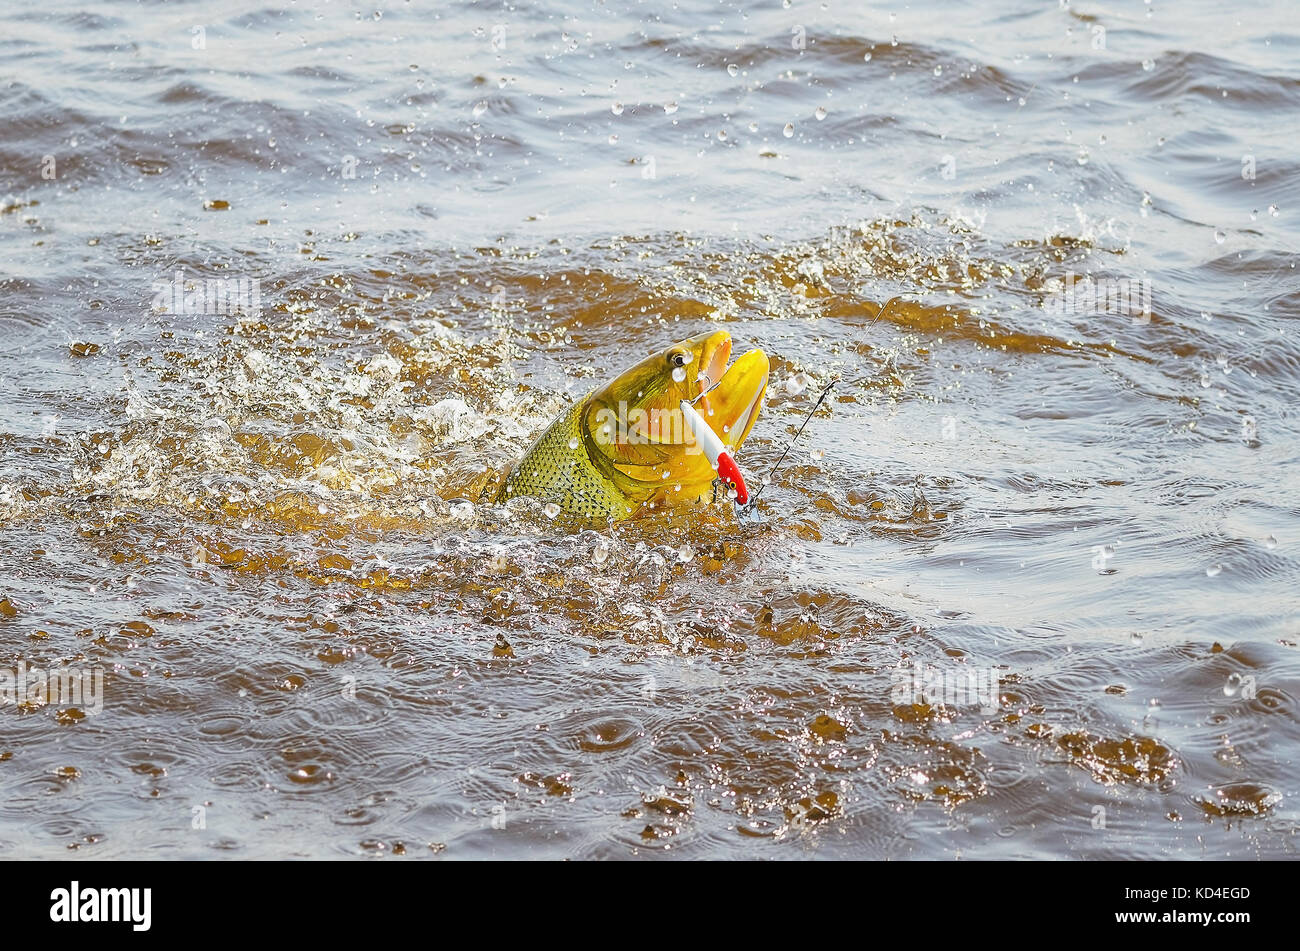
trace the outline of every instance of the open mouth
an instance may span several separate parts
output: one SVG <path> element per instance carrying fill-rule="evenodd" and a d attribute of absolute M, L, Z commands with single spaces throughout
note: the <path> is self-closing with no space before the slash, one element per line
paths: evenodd
<path fill-rule="evenodd" d="M 712 424 L 721 430 L 719 434 L 724 442 L 732 448 L 738 447 L 750 431 L 758 414 L 766 388 L 769 372 L 769 360 L 762 350 L 754 349 L 743 354 L 723 373 L 716 390 L 711 396 Z"/>
<path fill-rule="evenodd" d="M 770 363 L 761 349 L 748 351 L 727 367 L 733 345 L 729 334 L 719 333 L 707 343 L 701 353 L 697 380 L 699 391 L 691 400 L 724 443 L 732 449 L 738 447 L 751 429 L 761 405 L 767 382 Z"/>
<path fill-rule="evenodd" d="M 707 343 L 701 354 L 699 370 L 697 376 L 699 391 L 693 398 L 697 399 L 719 384 L 725 375 L 732 348 L 730 334 L 720 333 Z"/>

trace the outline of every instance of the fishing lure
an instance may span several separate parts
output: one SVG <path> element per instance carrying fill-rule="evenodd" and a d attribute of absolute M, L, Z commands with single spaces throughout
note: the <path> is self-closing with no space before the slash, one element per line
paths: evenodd
<path fill-rule="evenodd" d="M 708 423 L 694 407 L 692 400 L 682 400 L 680 406 L 686 425 L 703 451 L 722 482 L 736 492 L 734 499 L 738 509 L 746 515 L 755 505 L 763 490 L 772 480 L 809 422 L 836 384 L 842 382 L 837 376 L 826 385 L 754 495 L 751 499 L 741 471 L 731 455 Z M 707 406 L 708 390 L 703 390 L 696 400 L 704 400 Z"/>
<path fill-rule="evenodd" d="M 735 491 L 734 501 L 742 514 L 749 514 L 763 490 L 772 480 L 808 423 L 834 387 L 841 380 L 834 378 L 826 385 L 776 462 L 751 499 L 741 470 L 718 436 L 690 400 L 681 400 L 680 407 L 687 427 L 706 456 L 722 483 Z M 707 401 L 708 390 L 704 390 L 696 399 Z"/>
<path fill-rule="evenodd" d="M 720 439 L 705 419 L 695 408 L 691 401 L 682 400 L 680 406 L 685 423 L 721 480 L 737 493 L 733 500 L 739 505 L 746 505 L 749 500 L 749 493 L 740 469 Z"/>

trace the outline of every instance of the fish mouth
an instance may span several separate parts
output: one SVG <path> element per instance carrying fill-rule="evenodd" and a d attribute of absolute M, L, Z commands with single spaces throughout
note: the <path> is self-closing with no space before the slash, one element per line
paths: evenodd
<path fill-rule="evenodd" d="M 723 331 L 711 335 L 704 342 L 701 348 L 696 378 L 698 393 L 691 394 L 691 398 L 697 398 L 712 388 L 720 384 L 726 374 L 732 348 L 730 333 Z"/>
<path fill-rule="evenodd" d="M 700 411 L 723 442 L 731 449 L 737 449 L 748 435 L 757 418 L 767 386 L 770 369 L 768 357 L 760 348 L 745 353 L 723 371 L 713 368 L 719 374 L 714 385 L 705 392 L 698 404 Z M 724 354 L 729 355 L 731 345 L 727 340 Z"/>

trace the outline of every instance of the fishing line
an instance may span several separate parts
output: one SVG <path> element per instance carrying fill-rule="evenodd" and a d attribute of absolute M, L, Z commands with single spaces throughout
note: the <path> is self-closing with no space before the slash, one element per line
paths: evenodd
<path fill-rule="evenodd" d="M 843 380 L 836 376 L 824 387 L 816 401 L 803 420 L 767 476 L 762 481 L 750 502 L 743 507 L 748 510 L 756 506 L 759 498 L 767 486 L 772 483 L 774 477 L 809 422 L 834 387 Z M 872 325 L 880 319 L 890 307 L 902 298 L 896 296 L 886 301 L 868 326 Z M 867 380 L 870 374 L 848 382 L 855 384 Z"/>
<path fill-rule="evenodd" d="M 768 474 L 762 481 L 750 504 L 755 505 L 767 485 L 771 484 L 774 476 L 795 444 L 804 429 L 833 387 L 840 382 L 839 377 L 830 381 L 822 390 L 817 400 L 804 418 L 797 430 Z"/>

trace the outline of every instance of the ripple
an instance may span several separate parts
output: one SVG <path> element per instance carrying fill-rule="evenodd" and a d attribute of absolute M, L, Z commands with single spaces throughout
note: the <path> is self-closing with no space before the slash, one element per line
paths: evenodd
<path fill-rule="evenodd" d="M 585 725 L 578 734 L 578 747 L 585 752 L 596 753 L 608 753 L 624 749 L 635 743 L 645 735 L 641 724 L 634 720 L 623 718 L 607 718 Z"/>

